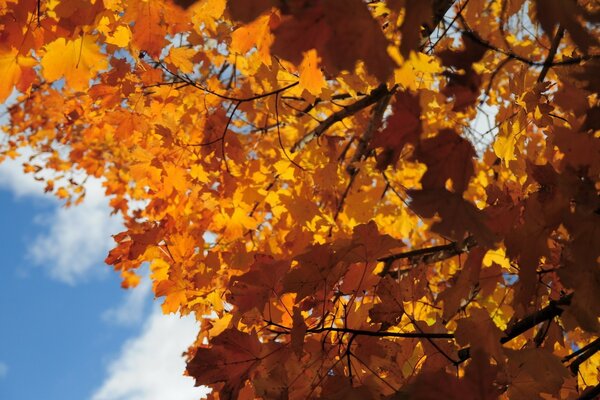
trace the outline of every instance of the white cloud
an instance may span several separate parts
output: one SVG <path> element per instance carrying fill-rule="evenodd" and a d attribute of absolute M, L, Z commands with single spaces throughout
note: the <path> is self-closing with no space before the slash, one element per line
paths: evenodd
<path fill-rule="evenodd" d="M 85 184 L 86 194 L 84 201 L 79 205 L 68 208 L 62 207 L 54 197 L 43 193 L 44 185 L 34 180 L 32 176 L 22 171 L 22 162 L 28 158 L 25 150 L 22 156 L 14 160 L 7 160 L 0 165 L 0 187 L 10 190 L 16 197 L 29 196 L 42 198 L 57 206 L 50 214 L 35 215 L 34 219 L 44 227 L 46 232 L 32 239 L 26 255 L 33 263 L 46 269 L 52 278 L 72 285 L 107 272 L 108 268 L 102 268 L 104 259 L 113 244 L 112 235 L 123 229 L 120 217 L 110 215 L 110 209 L 100 179 L 89 178 Z"/>
<path fill-rule="evenodd" d="M 102 319 L 109 323 L 125 326 L 129 326 L 138 325 L 142 320 L 144 316 L 145 307 L 148 302 L 148 299 L 152 291 L 152 283 L 148 275 L 144 274 L 143 278 L 138 286 L 132 289 L 127 290 L 125 300 L 117 307 L 106 310 L 102 315 Z"/>
<path fill-rule="evenodd" d="M 57 208 L 51 217 L 42 219 L 42 224 L 48 226 L 48 232 L 37 236 L 28 250 L 28 255 L 35 264 L 47 267 L 51 277 L 69 284 L 73 284 L 106 271 L 107 269 L 101 269 L 102 263 L 113 243 L 111 236 L 121 230 L 121 220 L 115 216 L 110 217 L 110 210 L 100 181 L 96 179 L 86 182 L 86 196 L 83 202 L 79 205 L 68 208 Z"/>
<path fill-rule="evenodd" d="M 4 378 L 7 375 L 8 371 L 8 367 L 5 363 L 1 362 L 0 363 L 0 379 Z"/>
<path fill-rule="evenodd" d="M 182 318 L 176 315 L 163 315 L 157 307 L 143 326 L 141 335 L 126 342 L 123 347 L 121 353 L 108 367 L 108 376 L 101 386 L 92 396 L 92 400 L 195 400 L 206 395 L 206 389 L 194 387 L 194 379 L 182 375 L 185 368 L 185 361 L 181 355 L 195 339 L 199 328 L 198 323 L 192 315 Z"/>
<path fill-rule="evenodd" d="M 54 199 L 49 195 L 45 195 L 43 190 L 45 186 L 43 183 L 34 179 L 32 174 L 24 174 L 22 164 L 27 161 L 27 159 L 30 154 L 27 150 L 21 150 L 21 156 L 15 159 L 7 159 L 0 164 L 0 187 L 9 190 L 17 197 L 29 196 L 40 197 L 44 197 L 50 201 Z"/>

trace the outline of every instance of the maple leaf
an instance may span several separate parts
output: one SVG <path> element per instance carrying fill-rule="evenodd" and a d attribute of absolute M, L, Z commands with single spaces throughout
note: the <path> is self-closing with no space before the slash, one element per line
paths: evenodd
<path fill-rule="evenodd" d="M 438 295 L 438 300 L 444 302 L 444 311 L 443 316 L 444 320 L 448 320 L 451 316 L 455 315 L 463 305 L 463 301 L 469 298 L 479 284 L 479 280 L 481 272 L 482 263 L 485 252 L 482 249 L 478 248 L 471 251 L 461 270 L 457 274 L 458 276 L 451 286 Z"/>
<path fill-rule="evenodd" d="M 53 81 L 63 77 L 68 85 L 76 90 L 84 90 L 89 86 L 89 82 L 95 75 L 100 70 L 107 68 L 108 64 L 106 58 L 100 51 L 100 47 L 96 42 L 96 38 L 91 35 L 84 35 L 74 40 L 67 40 L 63 38 L 59 38 L 46 46 L 44 55 L 41 60 L 42 72 L 46 80 Z"/>
<path fill-rule="evenodd" d="M 296 63 L 301 63 L 303 52 L 316 48 L 328 71 L 335 73 L 342 70 L 354 71 L 357 60 L 363 59 L 368 70 L 380 80 L 385 81 L 392 73 L 394 64 L 387 52 L 387 40 L 361 0 L 333 0 L 328 2 L 326 8 L 319 3 L 315 3 L 308 7 L 300 7 L 291 11 L 289 15 L 283 15 L 280 24 L 274 29 L 275 39 L 272 48 L 272 53 Z M 341 41 L 336 41 L 335 38 L 345 38 Z"/>
<path fill-rule="evenodd" d="M 518 400 L 523 399 L 542 399 L 541 393 L 547 393 L 552 395 L 556 395 L 564 382 L 570 375 L 568 371 L 560 361 L 560 359 L 547 350 L 531 348 L 518 351 L 507 349 L 509 376 L 512 384 L 508 393 L 510 397 Z"/>
<path fill-rule="evenodd" d="M 401 286 L 390 277 L 386 276 L 381 280 L 376 289 L 376 293 L 380 299 L 380 303 L 377 303 L 369 312 L 369 316 L 374 323 L 382 323 L 382 330 L 387 330 L 388 327 L 396 325 L 397 323 L 404 313 L 403 297 Z"/>
<path fill-rule="evenodd" d="M 500 340 L 503 335 L 502 331 L 498 328 L 485 310 L 478 308 L 471 308 L 469 318 L 460 319 L 457 323 L 457 328 L 455 332 L 456 338 L 458 343 L 463 346 L 469 344 L 474 352 L 480 351 L 493 357 L 498 365 L 504 364 L 504 354 Z"/>
<path fill-rule="evenodd" d="M 495 241 L 494 236 L 485 223 L 484 214 L 473 205 L 464 199 L 460 193 L 453 193 L 441 188 L 432 188 L 434 189 L 415 190 L 411 190 L 407 192 L 412 199 L 411 206 L 417 213 L 427 218 L 433 218 L 437 213 L 442 221 L 434 222 L 431 228 L 432 230 L 446 237 L 462 242 L 466 236 L 467 232 L 473 234 L 477 239 L 478 243 L 491 247 Z"/>
<path fill-rule="evenodd" d="M 406 144 L 415 144 L 419 141 L 422 130 L 420 118 L 421 110 L 419 103 L 419 97 L 408 92 L 400 91 L 394 97 L 395 101 L 393 106 L 392 115 L 387 121 L 387 124 L 384 129 L 377 133 L 370 143 L 370 148 L 376 148 L 381 147 L 385 150 L 378 157 L 378 168 L 383 170 L 389 165 L 394 165 L 398 160 L 403 149 Z"/>
<path fill-rule="evenodd" d="M 599 390 L 595 358 L 598 351 L 600 275 L 600 166 L 597 35 L 598 9 L 589 1 L 534 0 L 472 1 L 254 0 L 10 1 L 0 5 L 0 100 L 9 100 L 3 120 L 0 161 L 30 153 L 24 167 L 47 191 L 72 204 L 83 200 L 88 177 L 101 180 L 113 212 L 119 214 L 126 226 L 106 258 L 130 288 L 139 281 L 138 267 L 149 262 L 155 296 L 164 298 L 162 312 L 195 313 L 201 333 L 189 349 L 188 374 L 213 389 L 212 398 L 494 399 L 500 396 L 518 399 L 590 397 Z"/>
<path fill-rule="evenodd" d="M 451 130 L 445 130 L 440 132 L 433 138 L 421 141 L 417 149 L 416 154 L 417 159 L 427 165 L 427 171 L 421 179 L 421 183 L 425 189 L 437 187 L 445 187 L 446 179 L 451 179 L 453 189 L 458 193 L 463 192 L 467 187 L 468 183 L 474 172 L 473 158 L 475 157 L 475 150 L 470 142 L 462 138 L 455 132 Z"/>
<path fill-rule="evenodd" d="M 196 380 L 196 385 L 217 383 L 224 382 L 224 387 L 221 392 L 224 397 L 232 399 L 237 398 L 246 381 L 261 362 L 262 358 L 263 346 L 259 341 L 255 332 L 248 334 L 232 328 L 223 331 L 220 335 L 213 339 L 211 348 L 198 348 L 194 356 L 187 364 L 187 373 Z"/>
<path fill-rule="evenodd" d="M 12 47 L 10 50 L 0 50 L 0 74 L 4 77 L 0 85 L 0 102 L 2 102 L 8 98 L 15 86 L 21 91 L 24 92 L 29 88 L 35 75 L 32 68 L 35 64 L 35 61 L 29 57 L 25 57 L 19 56 L 18 51 Z"/>
<path fill-rule="evenodd" d="M 285 261 L 278 261 L 266 256 L 255 256 L 255 261 L 250 268 L 250 271 L 240 276 L 233 277 L 229 283 L 230 289 L 230 293 L 227 297 L 227 301 L 236 306 L 242 314 L 255 308 L 262 312 L 265 306 L 273 294 L 281 291 L 281 280 L 283 276 L 288 270 L 289 266 Z"/>
<path fill-rule="evenodd" d="M 591 16 L 584 7 L 576 2 L 566 2 L 558 0 L 550 0 L 546 1 L 536 0 L 537 17 L 546 34 L 553 39 L 555 32 L 555 27 L 560 23 L 569 33 L 572 39 L 585 53 L 589 47 L 598 44 L 598 39 L 585 28 L 577 18 L 582 16 L 584 20 Z"/>
<path fill-rule="evenodd" d="M 298 265 L 286 274 L 283 280 L 284 292 L 290 292 L 297 293 L 296 302 L 306 297 L 321 290 L 330 290 L 344 274 L 349 267 L 340 262 L 345 252 L 337 252 L 327 245 L 316 245 L 306 252 L 296 257 Z"/>

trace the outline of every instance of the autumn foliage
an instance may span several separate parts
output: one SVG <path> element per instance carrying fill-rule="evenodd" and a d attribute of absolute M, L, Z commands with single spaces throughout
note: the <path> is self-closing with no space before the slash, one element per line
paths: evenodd
<path fill-rule="evenodd" d="M 14 157 L 28 148 L 25 171 L 46 182 L 46 189 L 73 204 L 84 198 L 86 177 L 101 178 L 113 210 L 124 218 L 126 231 L 114 234 L 115 245 L 105 261 L 122 274 L 124 287 L 136 286 L 138 267 L 149 262 L 154 292 L 165 312 L 195 313 L 201 331 L 187 353 L 187 373 L 200 385 L 210 385 L 214 399 L 551 399 L 594 399 L 600 393 L 600 4 L 593 0 L 287 0 L 227 0 L 170 1 L 156 0 L 4 0 L 0 2 L 0 99 L 9 105 L 0 158 Z"/>

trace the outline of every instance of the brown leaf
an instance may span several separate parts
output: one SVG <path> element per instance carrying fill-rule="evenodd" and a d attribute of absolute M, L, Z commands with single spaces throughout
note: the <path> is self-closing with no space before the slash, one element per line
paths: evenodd
<path fill-rule="evenodd" d="M 382 323 L 382 330 L 386 330 L 388 327 L 396 325 L 404 313 L 404 308 L 402 294 L 400 285 L 392 278 L 387 274 L 380 282 L 377 287 L 376 292 L 380 300 L 369 312 L 369 316 L 372 322 L 377 323 Z"/>
<path fill-rule="evenodd" d="M 305 337 L 307 329 L 307 326 L 301 311 L 298 307 L 294 307 L 293 314 L 293 325 L 290 333 L 291 339 L 291 345 L 292 349 L 299 358 L 302 356 Z"/>
<path fill-rule="evenodd" d="M 388 165 L 395 165 L 398 160 L 403 149 L 406 144 L 415 144 L 419 141 L 422 130 L 421 119 L 421 108 L 419 102 L 419 96 L 406 91 L 398 91 L 394 97 L 394 103 L 392 107 L 393 113 L 386 122 L 385 128 L 375 134 L 373 139 L 370 144 L 370 148 L 383 148 L 383 150 L 377 157 L 377 166 L 380 170 L 384 170 Z"/>
<path fill-rule="evenodd" d="M 196 380 L 196 386 L 223 382 L 224 386 L 220 393 L 223 398 L 236 399 L 240 391 L 244 386 L 246 381 L 261 362 L 261 354 L 263 345 L 259 341 L 255 332 L 248 334 L 237 330 L 233 328 L 229 328 L 212 340 L 212 346 L 208 348 L 198 348 L 194 357 L 187 363 L 187 373 Z"/>
<path fill-rule="evenodd" d="M 536 4 L 537 18 L 544 31 L 549 38 L 553 38 L 555 34 L 555 27 L 560 23 L 567 31 L 577 46 L 586 54 L 589 47 L 598 45 L 598 39 L 581 24 L 579 17 L 585 20 L 588 15 L 584 7 L 575 1 L 553 0 L 536 0 Z"/>
<path fill-rule="evenodd" d="M 279 5 L 279 1 L 275 0 L 227 0 L 227 7 L 232 18 L 245 23 L 251 22 L 264 12 L 275 6 Z"/>
<path fill-rule="evenodd" d="M 475 248 L 469 254 L 462 268 L 457 274 L 457 279 L 453 279 L 452 285 L 441 293 L 435 301 L 443 301 L 444 307 L 443 317 L 446 322 L 461 309 L 463 300 L 468 299 L 478 285 L 483 258 L 486 251 L 481 248 Z"/>
<path fill-rule="evenodd" d="M 504 333 L 498 328 L 490 317 L 487 311 L 480 308 L 472 307 L 468 309 L 470 315 L 466 318 L 458 320 L 455 332 L 455 336 L 458 343 L 463 346 L 471 345 L 471 351 L 480 351 L 494 358 L 497 364 L 503 364 L 505 360 L 504 352 L 500 340 Z"/>
<path fill-rule="evenodd" d="M 473 158 L 475 157 L 476 153 L 471 143 L 464 139 L 453 130 L 442 130 L 433 138 L 423 140 L 419 145 L 416 152 L 417 159 L 427 165 L 427 170 L 420 182 L 425 189 L 437 187 L 445 188 L 446 179 L 451 179 L 453 184 L 453 190 L 459 194 L 465 191 L 471 178 L 474 174 Z"/>
<path fill-rule="evenodd" d="M 412 199 L 410 205 L 413 210 L 420 215 L 427 218 L 432 218 L 437 214 L 442 220 L 434 223 L 430 229 L 446 237 L 462 243 L 468 232 L 474 235 L 478 243 L 487 247 L 491 247 L 496 240 L 486 225 L 484 219 L 484 214 L 472 204 L 462 198 L 462 194 L 450 192 L 442 188 L 432 188 L 434 189 L 414 190 L 410 190 L 406 192 Z"/>
<path fill-rule="evenodd" d="M 510 384 L 507 394 L 510 399 L 521 400 L 526 400 L 542 399 L 541 393 L 546 393 L 559 398 L 559 391 L 563 384 L 564 380 L 570 376 L 568 370 L 562 363 L 560 359 L 547 350 L 542 348 L 528 348 L 530 349 L 515 350 L 507 349 L 505 350 L 508 357 L 508 365 Z"/>
<path fill-rule="evenodd" d="M 357 60 L 363 60 L 369 72 L 384 83 L 393 71 L 395 64 L 387 52 L 388 43 L 379 25 L 372 17 L 363 1 L 359 0 L 331 0 L 326 2 L 315 2 L 306 7 L 301 7 L 291 10 L 290 14 L 282 16 L 281 23 L 274 29 L 275 41 L 272 46 L 272 53 L 298 64 L 302 61 L 302 53 L 312 48 L 316 49 L 321 57 L 324 65 L 329 72 L 336 74 L 344 69 L 353 73 Z"/>
<path fill-rule="evenodd" d="M 229 286 L 230 294 L 227 295 L 227 301 L 236 306 L 241 313 L 245 313 L 255 308 L 260 312 L 262 312 L 269 299 L 281 290 L 281 280 L 283 276 L 289 269 L 289 263 L 285 261 L 279 261 L 267 256 L 255 256 L 255 261 L 252 265 L 250 271 L 240 276 L 233 277 L 230 281 Z"/>
<path fill-rule="evenodd" d="M 421 30 L 423 25 L 430 27 L 432 18 L 433 6 L 433 0 L 410 1 L 410 0 L 405 3 L 405 10 L 404 19 L 400 31 L 402 36 L 401 37 L 400 49 L 402 54 L 405 58 L 408 58 L 411 51 L 418 51 L 422 37 Z"/>

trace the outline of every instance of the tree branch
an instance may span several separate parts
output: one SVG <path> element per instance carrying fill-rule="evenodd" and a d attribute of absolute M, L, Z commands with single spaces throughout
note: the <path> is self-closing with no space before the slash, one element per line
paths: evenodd
<path fill-rule="evenodd" d="M 453 339 L 455 334 L 449 333 L 436 333 L 414 332 L 397 332 L 375 331 L 347 328 L 325 327 L 321 327 L 319 328 L 311 328 L 306 330 L 306 333 L 313 333 L 334 332 L 354 335 L 359 336 L 386 337 L 409 338 L 443 339 Z M 264 321 L 269 325 L 282 329 L 284 331 L 273 331 L 274 333 L 283 334 L 290 334 L 292 328 L 270 321 Z"/>
<path fill-rule="evenodd" d="M 597 339 L 585 346 L 581 349 L 564 358 L 563 357 L 563 362 L 568 361 L 569 358 L 577 357 L 568 367 L 575 376 L 579 370 L 579 366 L 590 358 L 600 350 L 600 338 Z"/>
<path fill-rule="evenodd" d="M 585 391 L 577 400 L 592 400 L 597 399 L 600 394 L 600 384 L 599 384 L 594 387 Z"/>
<path fill-rule="evenodd" d="M 408 259 L 410 264 L 416 264 L 423 263 L 428 264 L 445 260 L 452 257 L 459 255 L 468 251 L 478 244 L 473 236 L 468 236 L 462 243 L 452 242 L 445 245 L 434 246 L 391 255 L 377 259 L 377 261 L 385 263 L 383 270 L 378 275 L 383 276 L 393 273 L 390 270 L 393 262 L 400 259 Z"/>
<path fill-rule="evenodd" d="M 553 318 L 562 314 L 563 310 L 562 306 L 570 305 L 573 295 L 572 293 L 557 300 L 550 300 L 549 304 L 544 308 L 529 315 L 520 320 L 504 331 L 505 336 L 500 339 L 500 343 L 502 344 L 506 343 L 540 323 Z M 466 347 L 458 351 L 459 363 L 463 362 L 470 358 L 470 347 Z"/>
<path fill-rule="evenodd" d="M 368 95 L 361 99 L 345 107 L 341 110 L 331 115 L 293 145 L 291 149 L 291 153 L 301 150 L 309 143 L 313 140 L 319 137 L 333 125 L 338 122 L 348 117 L 353 115 L 375 103 L 385 96 L 390 92 L 385 84 L 381 84 Z"/>
<path fill-rule="evenodd" d="M 556 55 L 560 42 L 564 35 L 565 30 L 563 26 L 559 25 L 556 35 L 553 39 L 552 44 L 537 81 L 539 82 L 543 82 L 552 65 L 554 58 Z"/>

